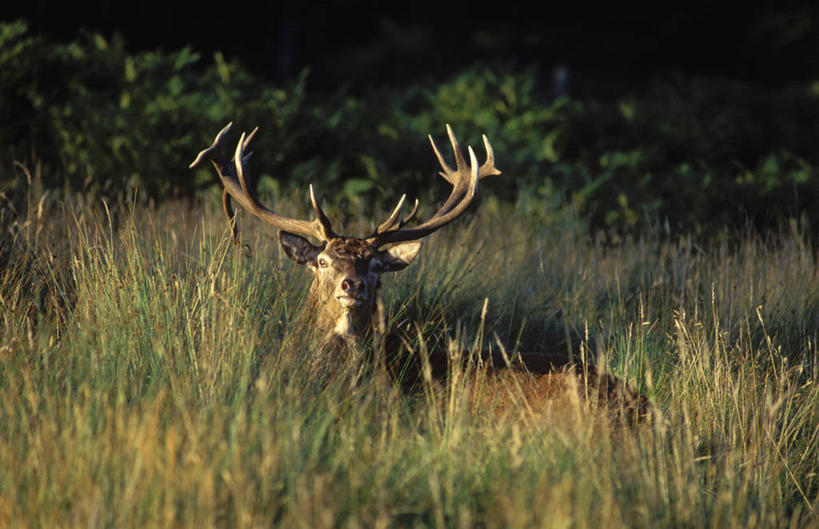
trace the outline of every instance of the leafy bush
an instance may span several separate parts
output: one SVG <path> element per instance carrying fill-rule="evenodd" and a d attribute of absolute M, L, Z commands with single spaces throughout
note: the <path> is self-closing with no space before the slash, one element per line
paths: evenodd
<path fill-rule="evenodd" d="M 97 34 L 84 34 L 80 39 L 65 45 L 53 45 L 30 35 L 22 22 L 0 28 L 0 68 L 11 75 L 2 79 L 0 108 L 10 119 L 0 133 L 7 148 L 2 160 L 6 168 L 13 159 L 29 160 L 31 151 L 36 159 L 58 168 L 65 181 L 49 181 L 46 185 L 115 194 L 138 187 L 141 193 L 154 198 L 193 192 L 203 181 L 192 178 L 186 166 L 228 120 L 244 125 L 255 122 L 273 126 L 258 142 L 262 146 L 275 147 L 259 151 L 267 166 L 275 168 L 287 155 L 298 137 L 302 113 L 303 76 L 284 88 L 264 87 L 237 63 L 225 61 L 218 53 L 210 66 L 202 66 L 199 55 L 187 47 L 169 54 L 160 51 L 128 55 L 123 38 L 116 36 L 109 41 Z M 10 177 L 4 176 L 4 186 L 9 185 Z"/>
<path fill-rule="evenodd" d="M 464 144 L 472 144 L 481 158 L 480 133 L 490 137 L 505 175 L 487 180 L 481 194 L 520 204 L 545 223 L 562 203 L 580 211 L 594 226 L 614 234 L 667 220 L 670 226 L 707 230 L 727 224 L 764 223 L 805 211 L 816 224 L 819 118 L 819 90 L 811 83 L 780 88 L 754 86 L 728 80 L 673 77 L 657 80 L 643 91 L 615 99 L 552 98 L 536 69 L 470 67 L 441 82 L 418 82 L 409 86 L 371 86 L 368 92 L 355 95 L 343 87 L 333 93 L 308 92 L 306 71 L 283 86 L 268 86 L 238 63 L 217 54 L 207 63 L 192 49 L 129 53 L 122 38 L 85 34 L 69 44 L 54 44 L 29 33 L 24 23 L 0 24 L 0 110 L 6 118 L 0 130 L 0 193 L 24 182 L 12 161 L 40 162 L 52 168 L 45 186 L 114 195 L 138 189 L 143 198 L 157 199 L 192 194 L 216 186 L 213 173 L 207 166 L 191 173 L 186 166 L 228 120 L 242 131 L 261 125 L 251 169 L 264 196 L 317 183 L 322 197 L 346 210 L 394 200 L 400 194 L 442 196 L 444 183 L 436 181 L 436 162 L 423 138 L 431 132 L 445 146 L 443 123 L 451 123 Z"/>
<path fill-rule="evenodd" d="M 556 168 L 560 174 L 571 174 L 572 170 L 585 175 L 585 186 L 576 197 L 594 216 L 595 224 L 629 227 L 646 217 L 652 220 L 665 218 L 688 227 L 744 223 L 748 218 L 763 222 L 774 220 L 778 216 L 807 211 L 816 200 L 818 153 L 812 145 L 819 136 L 819 94 L 808 85 L 776 89 L 756 87 L 733 81 L 672 78 L 654 84 L 642 95 L 609 102 L 577 102 L 569 107 L 570 115 L 560 140 L 561 156 Z M 575 186 L 564 180 L 557 184 L 572 190 Z"/>
<path fill-rule="evenodd" d="M 486 133 L 495 148 L 503 175 L 486 181 L 485 188 L 501 198 L 531 203 L 532 198 L 542 201 L 544 209 L 566 202 L 588 216 L 592 226 L 620 232 L 666 220 L 674 227 L 705 229 L 726 225 L 742 225 L 749 219 L 763 225 L 780 217 L 807 212 L 816 223 L 811 206 L 817 199 L 817 170 L 819 155 L 811 143 L 819 136 L 819 93 L 809 85 L 773 90 L 722 80 L 671 78 L 653 83 L 644 93 L 615 100 L 550 99 L 535 70 L 501 72 L 481 67 L 466 70 L 435 86 L 416 86 L 406 89 L 385 89 L 367 97 L 366 104 L 354 101 L 347 103 L 346 136 L 361 141 L 352 150 L 370 153 L 379 183 L 391 181 L 384 174 L 400 176 L 400 189 L 425 189 L 436 166 L 427 146 L 412 140 L 430 132 L 441 138 L 442 123 L 452 123 L 462 141 L 477 147 L 479 133 Z M 407 159 L 425 160 L 422 170 L 407 164 Z"/>

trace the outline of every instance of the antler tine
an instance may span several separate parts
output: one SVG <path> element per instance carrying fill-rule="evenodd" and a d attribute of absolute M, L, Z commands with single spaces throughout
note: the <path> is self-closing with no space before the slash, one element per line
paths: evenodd
<path fill-rule="evenodd" d="M 414 203 L 413 208 L 408 215 L 403 218 L 399 223 L 397 227 L 398 229 L 404 225 L 408 222 L 413 219 L 418 210 L 420 204 L 418 199 L 416 198 Z"/>
<path fill-rule="evenodd" d="M 292 233 L 315 238 L 326 242 L 336 236 L 331 227 L 331 222 L 318 205 L 311 186 L 310 191 L 311 199 L 317 218 L 312 221 L 307 221 L 281 216 L 264 206 L 258 199 L 253 188 L 247 181 L 245 165 L 252 153 L 244 154 L 250 142 L 257 132 L 258 126 L 248 135 L 243 133 L 236 147 L 232 164 L 225 163 L 220 150 L 220 144 L 231 128 L 231 122 L 218 133 L 212 145 L 201 152 L 190 166 L 192 168 L 199 164 L 205 157 L 211 160 L 224 187 L 223 196 L 223 207 L 231 223 L 231 230 L 234 241 L 238 241 L 238 230 L 235 223 L 235 213 L 230 202 L 231 198 L 237 200 L 241 206 L 263 221 L 279 229 Z"/>
<path fill-rule="evenodd" d="M 243 143 L 243 149 L 246 149 L 250 142 L 256 134 L 258 132 L 259 128 L 257 125 L 246 138 Z"/>
<path fill-rule="evenodd" d="M 454 171 L 444 160 L 431 137 L 430 138 L 435 154 L 444 170 L 439 173 L 460 192 L 457 193 L 453 192 L 439 211 L 440 212 L 446 211 L 450 208 L 459 200 L 464 192 L 464 187 L 461 182 L 468 181 L 469 168 L 467 168 L 459 146 L 451 127 L 447 124 L 447 132 L 450 137 L 451 144 L 455 153 L 457 167 Z M 482 135 L 482 137 L 487 155 L 486 161 L 480 167 L 478 171 L 478 178 L 482 179 L 490 175 L 498 175 L 502 173 L 494 166 L 494 151 L 486 135 Z"/>
<path fill-rule="evenodd" d="M 385 232 L 376 234 L 369 239 L 371 244 L 378 247 L 394 243 L 420 239 L 430 234 L 453 221 L 463 214 L 474 198 L 477 191 L 480 170 L 474 151 L 469 147 L 470 164 L 468 173 L 464 171 L 452 172 L 453 177 L 457 175 L 458 179 L 454 184 L 450 196 L 444 204 L 430 219 L 416 227 L 408 229 L 389 229 Z M 413 217 L 417 209 L 417 200 L 416 206 L 408 217 Z"/>
<path fill-rule="evenodd" d="M 458 141 L 451 126 L 447 122 L 446 127 L 447 133 L 451 144 L 456 161 L 456 170 L 460 172 L 466 169 L 466 162 L 461 151 Z"/>
<path fill-rule="evenodd" d="M 229 122 L 216 136 L 211 146 L 201 151 L 193 162 L 189 165 L 189 169 L 196 167 L 206 156 L 213 161 L 212 157 L 214 154 L 221 159 L 221 155 L 218 150 L 221 141 L 225 137 L 232 126 L 233 122 Z"/>
<path fill-rule="evenodd" d="M 435 155 L 439 162 L 443 170 L 438 173 L 451 183 L 453 183 L 449 176 L 453 172 L 452 168 L 448 165 L 438 149 L 431 134 L 428 137 Z"/>
<path fill-rule="evenodd" d="M 492 175 L 500 175 L 501 171 L 494 166 L 494 151 L 485 133 L 482 137 L 487 155 L 487 159 L 486 160 L 479 170 L 479 178 L 482 179 L 487 176 Z"/>
<path fill-rule="evenodd" d="M 254 198 L 256 198 L 249 189 L 244 173 L 244 162 L 245 164 L 244 148 L 247 143 L 245 133 L 243 132 L 238 143 L 237 144 L 234 156 L 235 171 L 237 175 L 242 190 L 245 194 Z"/>
<path fill-rule="evenodd" d="M 404 193 L 388 219 L 377 227 L 378 228 L 366 239 L 372 239 L 386 232 L 398 230 L 411 220 L 417 212 L 419 207 L 419 202 L 416 198 L 413 207 L 409 214 L 395 224 L 397 220 L 406 198 Z"/>
<path fill-rule="evenodd" d="M 380 224 L 376 229 L 371 236 L 380 234 L 385 232 L 392 228 L 399 216 L 402 207 L 406 198 L 406 194 L 403 194 L 399 200 L 397 205 L 387 220 Z"/>
<path fill-rule="evenodd" d="M 466 163 L 459 145 L 459 143 L 450 125 L 446 123 L 446 129 L 453 151 L 455 157 L 456 167 L 454 170 L 446 163 L 431 135 L 429 135 L 429 139 L 435 154 L 443 170 L 438 173 L 454 186 L 459 178 L 459 174 L 467 170 Z"/>
<path fill-rule="evenodd" d="M 311 203 L 317 216 L 318 221 L 322 231 L 324 240 L 328 241 L 336 236 L 332 228 L 330 220 L 320 207 L 314 193 L 313 185 L 309 183 L 309 188 Z"/>

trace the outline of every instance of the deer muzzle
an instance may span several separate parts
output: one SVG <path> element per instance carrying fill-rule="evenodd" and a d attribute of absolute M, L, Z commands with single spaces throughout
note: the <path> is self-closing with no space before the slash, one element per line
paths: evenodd
<path fill-rule="evenodd" d="M 358 278 L 352 277 L 347 277 L 340 282 L 336 297 L 340 305 L 344 308 L 350 309 L 360 307 L 366 300 L 366 286 L 364 281 Z"/>

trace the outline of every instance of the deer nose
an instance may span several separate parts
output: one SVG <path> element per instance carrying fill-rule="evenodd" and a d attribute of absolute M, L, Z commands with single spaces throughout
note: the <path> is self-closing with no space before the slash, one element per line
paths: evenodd
<path fill-rule="evenodd" d="M 363 291 L 364 284 L 363 280 L 356 278 L 344 278 L 341 283 L 341 287 L 344 292 L 353 297 L 355 297 L 359 292 Z"/>

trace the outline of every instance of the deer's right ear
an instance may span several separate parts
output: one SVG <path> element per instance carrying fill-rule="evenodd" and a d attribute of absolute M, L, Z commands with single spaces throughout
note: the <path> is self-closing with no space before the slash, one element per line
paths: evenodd
<path fill-rule="evenodd" d="M 408 266 L 417 255 L 422 245 L 421 241 L 409 241 L 396 244 L 388 249 L 379 252 L 377 266 L 380 272 L 386 272 L 402 270 Z"/>
<path fill-rule="evenodd" d="M 284 231 L 279 231 L 279 241 L 287 256 L 299 264 L 315 265 L 316 259 L 319 253 L 323 250 L 323 246 L 318 246 L 311 243 L 305 238 L 301 236 Z"/>

